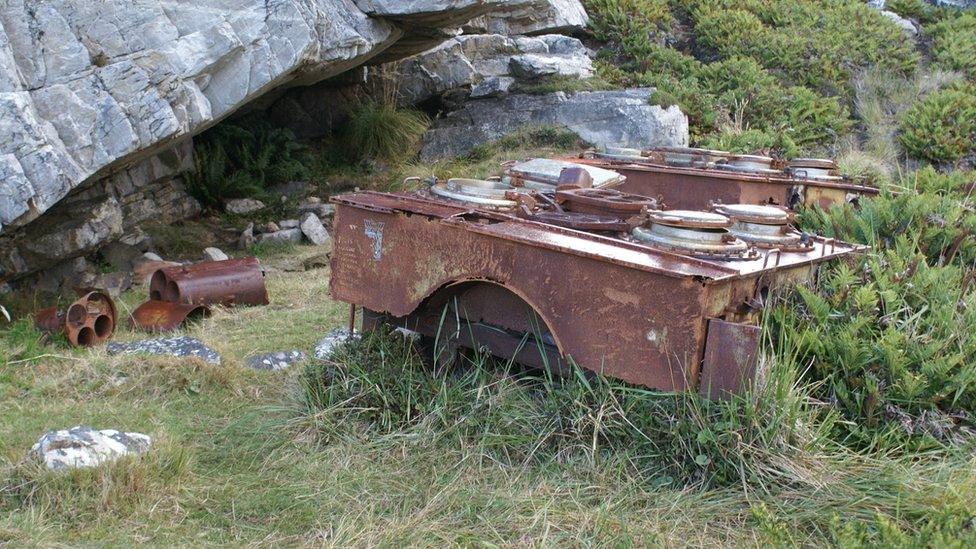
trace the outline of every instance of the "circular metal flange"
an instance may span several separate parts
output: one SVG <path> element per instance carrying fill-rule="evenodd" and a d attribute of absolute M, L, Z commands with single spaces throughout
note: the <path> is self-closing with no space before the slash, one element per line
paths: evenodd
<path fill-rule="evenodd" d="M 740 204 L 716 204 L 711 208 L 717 213 L 732 218 L 734 221 L 779 226 L 786 225 L 791 221 L 792 217 L 791 213 L 787 210 L 776 206 L 764 205 Z"/>
<path fill-rule="evenodd" d="M 629 231 L 632 226 L 616 217 L 582 213 L 541 211 L 524 215 L 525 219 L 577 230 L 588 231 L 614 232 Z"/>
<path fill-rule="evenodd" d="M 614 215 L 630 215 L 639 214 L 646 208 L 653 209 L 659 207 L 656 199 L 630 194 L 611 189 L 580 188 L 557 190 L 556 199 L 565 205 L 566 209 L 578 212 Z"/>
<path fill-rule="evenodd" d="M 676 227 L 683 227 L 699 229 L 726 229 L 732 225 L 732 220 L 721 214 L 708 212 L 688 210 L 665 210 L 661 211 L 652 211 L 648 212 L 648 216 L 651 223 Z"/>
<path fill-rule="evenodd" d="M 836 170 L 838 167 L 836 162 L 832 159 L 810 158 L 795 158 L 787 164 L 791 167 L 802 168 L 810 168 L 826 170 Z"/>
<path fill-rule="evenodd" d="M 454 178 L 442 183 L 436 183 L 430 187 L 430 193 L 443 198 L 474 204 L 482 207 L 504 209 L 516 207 L 517 202 L 505 197 L 508 192 L 516 192 L 516 188 L 503 182 L 458 178 Z"/>
<path fill-rule="evenodd" d="M 785 251 L 791 251 L 804 252 L 812 249 L 812 241 L 796 231 L 791 229 L 786 225 L 774 225 L 738 221 L 731 227 L 730 232 L 741 240 L 761 248 L 779 248 Z"/>
<path fill-rule="evenodd" d="M 630 232 L 638 241 L 672 251 L 694 255 L 705 255 L 710 257 L 741 258 L 749 253 L 749 245 L 744 241 L 735 237 L 726 229 L 711 229 L 691 228 L 662 225 L 654 223 L 647 227 L 637 227 Z"/>

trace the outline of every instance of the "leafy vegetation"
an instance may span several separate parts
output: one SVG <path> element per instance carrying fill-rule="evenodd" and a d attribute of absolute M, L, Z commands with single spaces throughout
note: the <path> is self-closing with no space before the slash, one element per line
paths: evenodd
<path fill-rule="evenodd" d="M 935 92 L 924 98 L 903 115 L 900 139 L 903 145 L 911 156 L 937 162 L 956 162 L 976 152 L 976 83 L 956 86 Z"/>
<path fill-rule="evenodd" d="M 934 62 L 946 69 L 965 72 L 970 78 L 976 78 L 976 58 L 973 54 L 976 49 L 976 15 L 969 10 L 944 19 L 932 27 L 930 34 L 932 38 L 931 53 Z"/>
<path fill-rule="evenodd" d="M 211 129 L 195 141 L 195 170 L 186 175 L 187 191 L 206 206 L 217 208 L 227 199 L 263 196 L 267 188 L 275 184 L 305 179 L 309 176 L 304 147 L 296 141 L 290 130 L 276 127 L 257 116 L 222 124 Z"/>

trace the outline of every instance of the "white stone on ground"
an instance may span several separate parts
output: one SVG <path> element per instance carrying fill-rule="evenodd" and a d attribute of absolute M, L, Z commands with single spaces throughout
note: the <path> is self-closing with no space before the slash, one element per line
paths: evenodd
<path fill-rule="evenodd" d="M 282 352 L 255 355 L 247 358 L 246 363 L 250 368 L 258 370 L 267 370 L 276 371 L 283 370 L 294 364 L 302 362 L 306 360 L 307 356 L 304 352 L 295 350 Z"/>
<path fill-rule="evenodd" d="M 269 233 L 265 233 L 258 235 L 257 240 L 260 243 L 285 244 L 297 244 L 301 242 L 303 233 L 301 229 L 297 228 L 293 229 L 285 229 Z"/>
<path fill-rule="evenodd" d="M 149 436 L 138 433 L 130 433 L 113 430 L 98 430 L 84 426 L 77 426 L 70 429 L 50 431 L 42 436 L 32 448 L 31 455 L 42 461 L 48 469 L 58 471 L 74 468 L 94 467 L 106 462 L 113 461 L 128 455 L 140 455 L 148 450 L 152 442 Z"/>
<path fill-rule="evenodd" d="M 316 213 L 308 212 L 301 217 L 300 227 L 301 231 L 309 241 L 318 246 L 326 245 L 331 239 L 330 235 L 323 225 Z"/>
<path fill-rule="evenodd" d="M 239 215 L 244 215 L 266 208 L 265 204 L 259 200 L 250 198 L 243 198 L 228 200 L 225 204 L 225 210 L 229 213 Z"/>
<path fill-rule="evenodd" d="M 321 360 L 329 359 L 336 347 L 348 340 L 350 337 L 349 330 L 342 328 L 337 328 L 328 332 L 316 345 L 314 351 L 314 357 Z M 357 331 L 351 335 L 355 339 L 359 339 L 360 335 Z"/>
<path fill-rule="evenodd" d="M 213 247 L 206 247 L 203 252 L 204 259 L 207 261 L 222 261 L 230 259 L 223 251 L 217 248 Z"/>

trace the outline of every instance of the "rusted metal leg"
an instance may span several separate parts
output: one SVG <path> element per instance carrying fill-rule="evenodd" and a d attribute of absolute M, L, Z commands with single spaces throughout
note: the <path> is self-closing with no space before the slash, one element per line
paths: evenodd
<path fill-rule="evenodd" d="M 350 304 L 349 316 L 348 325 L 348 332 L 350 338 L 355 333 L 356 310 L 356 304 Z"/>

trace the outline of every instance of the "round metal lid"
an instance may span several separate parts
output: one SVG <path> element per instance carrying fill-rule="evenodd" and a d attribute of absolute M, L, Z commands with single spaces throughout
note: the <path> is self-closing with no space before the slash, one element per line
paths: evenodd
<path fill-rule="evenodd" d="M 662 211 L 653 211 L 648 213 L 651 223 L 670 226 L 707 229 L 708 228 L 727 228 L 731 226 L 732 222 L 728 217 L 720 214 L 709 212 L 686 210 L 666 210 Z"/>
<path fill-rule="evenodd" d="M 790 222 L 791 216 L 789 212 L 781 208 L 773 206 L 745 204 L 715 204 L 712 209 L 717 213 L 729 217 L 736 221 L 742 221 L 753 223 L 771 225 L 785 225 Z"/>
<path fill-rule="evenodd" d="M 766 168 L 755 166 L 757 165 L 745 165 L 722 163 L 716 163 L 715 168 L 720 170 L 740 173 L 768 175 L 783 175 L 782 171 L 766 167 Z"/>
<path fill-rule="evenodd" d="M 811 168 L 831 170 L 837 169 L 837 164 L 833 159 L 810 158 L 797 158 L 789 162 L 789 167 L 806 168 Z"/>
<path fill-rule="evenodd" d="M 436 183 L 430 187 L 430 192 L 436 196 L 474 204 L 484 207 L 493 208 L 511 208 L 516 206 L 516 202 L 506 198 L 506 193 L 516 190 L 512 186 L 501 182 L 460 178 L 454 178 L 442 183 Z"/>

